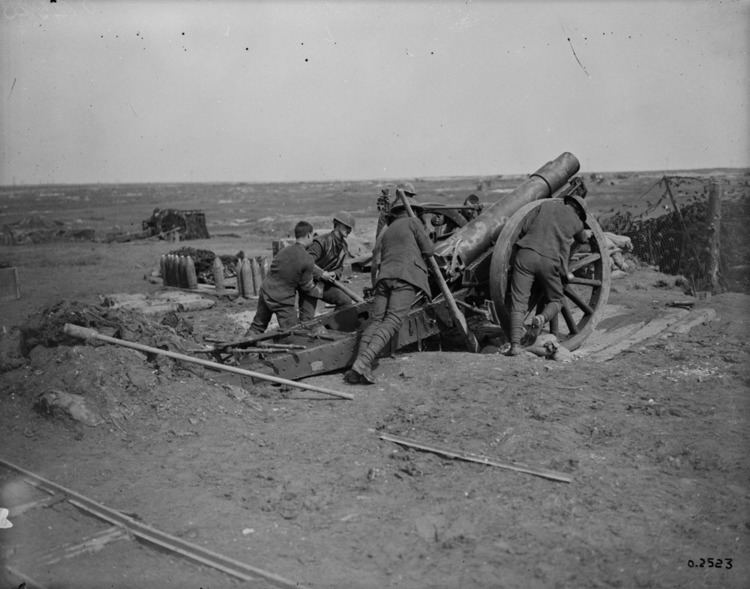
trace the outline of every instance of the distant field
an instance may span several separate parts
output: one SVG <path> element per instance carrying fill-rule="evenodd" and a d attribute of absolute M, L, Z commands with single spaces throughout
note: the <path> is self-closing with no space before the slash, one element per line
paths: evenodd
<path fill-rule="evenodd" d="M 344 209 L 363 217 L 376 215 L 375 203 L 381 188 L 395 186 L 398 180 L 371 180 L 363 181 L 308 182 L 258 184 L 236 183 L 113 184 L 8 186 L 0 187 L 0 226 L 34 215 L 101 231 L 116 228 L 123 231 L 140 231 L 142 220 L 149 218 L 154 208 L 200 209 L 205 210 L 209 232 L 252 231 L 259 220 L 270 217 L 276 219 L 302 215 L 325 217 L 337 210 Z M 648 190 L 664 175 L 660 172 L 581 173 L 589 190 L 589 203 L 598 215 L 606 215 L 622 209 L 637 210 L 650 206 Z M 484 203 L 494 202 L 524 181 L 524 176 L 498 176 L 483 177 L 410 178 L 418 192 L 418 200 L 438 202 L 460 202 L 471 193 L 476 193 Z M 679 176 L 720 176 L 726 184 L 725 196 L 750 194 L 750 169 L 712 170 L 673 171 L 668 174 Z"/>

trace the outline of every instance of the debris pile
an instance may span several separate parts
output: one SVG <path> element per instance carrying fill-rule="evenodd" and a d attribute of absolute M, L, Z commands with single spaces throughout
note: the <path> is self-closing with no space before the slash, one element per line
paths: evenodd
<path fill-rule="evenodd" d="M 49 348 L 64 345 L 78 345 L 80 341 L 64 333 L 64 325 L 68 323 L 93 328 L 112 336 L 132 341 L 136 341 L 157 347 L 182 351 L 193 346 L 194 342 L 185 340 L 171 327 L 147 318 L 141 313 L 125 308 L 106 307 L 88 304 L 77 301 L 61 301 L 29 317 L 25 323 L 20 326 L 20 350 L 23 356 L 28 357 L 34 348 L 41 346 Z"/>
<path fill-rule="evenodd" d="M 192 210 L 162 209 L 156 208 L 149 219 L 142 221 L 142 228 L 152 236 L 162 238 L 174 236 L 181 240 L 194 239 L 206 239 L 210 238 L 206 225 L 205 213 L 200 210 Z"/>
<path fill-rule="evenodd" d="M 0 234 L 0 242 L 4 245 L 22 245 L 53 242 L 54 241 L 96 241 L 96 233 L 94 229 L 61 222 L 56 220 L 51 221 L 38 215 L 32 215 L 16 222 L 4 225 Z"/>
<path fill-rule="evenodd" d="M 16 333 L 0 332 L 0 370 L 3 376 L 0 390 L 12 392 L 28 399 L 28 404 L 43 416 L 93 427 L 107 422 L 121 430 L 126 419 L 152 410 L 156 406 L 178 408 L 180 394 L 206 397 L 208 405 L 215 404 L 216 393 L 207 390 L 207 385 L 217 387 L 225 394 L 241 392 L 249 406 L 253 403 L 247 391 L 236 386 L 229 387 L 205 378 L 204 369 L 163 356 L 92 341 L 86 343 L 65 334 L 63 328 L 66 323 L 87 326 L 116 337 L 180 353 L 190 352 L 197 346 L 192 324 L 177 313 L 169 312 L 159 319 L 123 308 L 110 308 L 74 301 L 61 301 L 28 319 Z"/>

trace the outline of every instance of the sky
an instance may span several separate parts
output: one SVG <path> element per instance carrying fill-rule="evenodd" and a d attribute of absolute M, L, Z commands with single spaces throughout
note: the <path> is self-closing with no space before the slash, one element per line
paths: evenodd
<path fill-rule="evenodd" d="M 0 0 L 0 185 L 111 182 L 247 182 L 381 179 L 530 173 L 567 150 L 579 157 L 582 172 L 674 170 L 750 166 L 750 0 L 452 1 L 410 1 L 71 0 Z"/>

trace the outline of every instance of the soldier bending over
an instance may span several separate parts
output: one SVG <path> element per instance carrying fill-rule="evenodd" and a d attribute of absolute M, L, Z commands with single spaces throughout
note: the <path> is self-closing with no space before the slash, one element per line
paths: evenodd
<path fill-rule="evenodd" d="M 357 357 L 351 369 L 345 373 L 344 378 L 349 384 L 366 383 L 373 384 L 372 363 L 399 329 L 420 291 L 430 296 L 427 265 L 422 255 L 432 255 L 433 244 L 425 233 L 423 224 L 417 219 L 408 217 L 403 203 L 396 203 L 389 210 L 395 219 L 379 236 L 373 251 L 372 270 L 372 280 L 374 288 L 374 298 L 372 308 L 373 321 L 364 329 L 360 339 Z M 422 210 L 418 205 L 411 205 L 416 209 Z"/>
<path fill-rule="evenodd" d="M 584 227 L 587 214 L 584 201 L 576 195 L 568 195 L 564 199 L 552 198 L 546 200 L 526 217 L 521 228 L 520 238 L 517 242 L 511 282 L 510 343 L 509 356 L 521 354 L 520 342 L 523 331 L 523 320 L 527 309 L 532 286 L 535 280 L 539 281 L 547 302 L 542 312 L 533 318 L 531 333 L 537 336 L 545 324 L 558 314 L 561 308 L 564 295 L 562 281 L 567 275 L 567 264 L 573 239 L 583 244 L 591 238 L 592 232 Z"/>

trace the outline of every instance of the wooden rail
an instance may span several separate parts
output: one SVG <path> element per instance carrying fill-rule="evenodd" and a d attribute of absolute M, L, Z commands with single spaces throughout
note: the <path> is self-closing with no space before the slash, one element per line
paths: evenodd
<path fill-rule="evenodd" d="M 25 482 L 51 495 L 61 495 L 71 504 L 97 518 L 124 529 L 138 539 L 184 557 L 192 561 L 218 570 L 243 581 L 256 581 L 262 578 L 278 587 L 300 589 L 302 585 L 275 574 L 209 550 L 156 529 L 120 512 L 105 506 L 79 493 L 48 480 L 5 460 L 0 459 L 0 465 L 23 475 Z"/>

